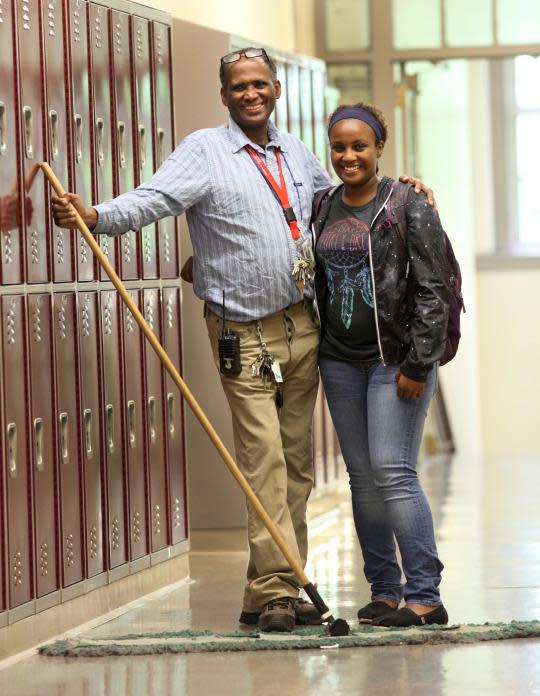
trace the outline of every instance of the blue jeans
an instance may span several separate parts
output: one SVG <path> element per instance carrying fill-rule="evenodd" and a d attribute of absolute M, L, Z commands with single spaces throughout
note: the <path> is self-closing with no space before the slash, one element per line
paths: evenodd
<path fill-rule="evenodd" d="M 400 601 L 403 596 L 407 602 L 434 605 L 441 604 L 439 588 L 443 566 L 437 555 L 431 511 L 417 477 L 416 462 L 428 405 L 436 387 L 437 367 L 432 368 L 428 375 L 423 398 L 402 399 L 397 396 L 395 377 L 398 367 L 384 366 L 379 361 L 366 364 L 343 362 L 320 357 L 320 370 L 327 400 L 349 475 L 354 520 L 363 555 L 365 575 L 371 586 L 372 598 L 383 598 Z M 401 571 L 397 561 L 395 539 L 399 548 L 406 584 L 402 586 Z"/>

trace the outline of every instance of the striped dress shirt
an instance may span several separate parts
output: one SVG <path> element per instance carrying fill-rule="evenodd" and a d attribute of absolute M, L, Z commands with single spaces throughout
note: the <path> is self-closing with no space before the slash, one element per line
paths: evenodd
<path fill-rule="evenodd" d="M 293 263 L 298 253 L 279 202 L 245 149 L 248 143 L 259 152 L 273 176 L 279 183 L 279 172 L 275 152 L 278 147 L 282 154 L 282 166 L 290 202 L 303 234 L 310 239 L 309 224 L 314 193 L 333 184 L 317 159 L 298 138 L 280 131 L 269 122 L 269 143 L 264 147 L 251 142 L 238 125 L 231 118 L 227 124 L 217 128 L 199 130 L 186 137 L 149 181 L 134 190 L 97 206 L 98 222 L 94 233 L 113 235 L 140 229 L 163 217 L 186 213 L 194 255 L 194 292 L 216 313 L 221 314 L 222 291 L 226 293 L 227 318 L 236 321 L 248 321 L 261 318 L 300 300 L 300 294 L 291 276 Z M 310 296 L 312 289 L 308 288 L 305 295 Z"/>

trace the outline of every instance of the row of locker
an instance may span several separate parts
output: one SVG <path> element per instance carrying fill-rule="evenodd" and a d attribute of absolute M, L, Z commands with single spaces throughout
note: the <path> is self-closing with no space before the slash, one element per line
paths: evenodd
<path fill-rule="evenodd" d="M 173 148 L 174 132 L 172 92 L 170 26 L 151 18 L 156 13 L 143 6 L 120 1 L 115 8 L 83 0 L 0 0 L 0 284 L 88 281 L 107 278 L 99 271 L 86 242 L 72 231 L 55 227 L 49 211 L 49 192 L 36 163 L 47 160 L 66 189 L 78 192 L 87 205 L 101 202 L 129 190 L 150 177 Z M 118 239 L 100 238 L 101 247 L 123 279 L 178 277 L 178 235 L 175 219 L 168 218 L 139 232 L 130 232 Z"/>
<path fill-rule="evenodd" d="M 183 407 L 179 393 L 115 290 L 2 295 L 0 299 L 2 337 L 0 352 L 3 487 L 0 479 L 0 507 L 3 512 L 0 539 L 0 611 L 15 607 L 183 541 L 187 537 L 184 462 Z M 177 287 L 145 288 L 130 289 L 131 296 L 177 366 L 181 364 L 180 293 Z"/>

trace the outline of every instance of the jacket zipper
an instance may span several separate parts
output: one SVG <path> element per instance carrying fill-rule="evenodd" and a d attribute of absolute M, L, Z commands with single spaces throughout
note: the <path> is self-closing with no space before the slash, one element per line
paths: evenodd
<path fill-rule="evenodd" d="M 373 218 L 370 228 L 370 233 L 368 236 L 368 246 L 370 262 L 370 268 L 373 287 L 374 312 L 375 316 L 376 329 L 377 337 L 381 360 L 383 365 L 386 366 L 383 353 L 379 327 L 377 306 L 375 278 L 373 268 L 371 237 L 371 233 L 374 227 L 375 222 L 380 214 L 384 209 L 389 199 L 392 194 L 392 190 L 391 190 L 381 207 Z"/>

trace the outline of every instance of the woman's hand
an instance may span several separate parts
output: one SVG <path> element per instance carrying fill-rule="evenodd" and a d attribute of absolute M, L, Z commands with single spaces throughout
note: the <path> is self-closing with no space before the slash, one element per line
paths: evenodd
<path fill-rule="evenodd" d="M 401 398 L 420 398 L 423 396 L 425 389 L 425 383 L 416 381 L 407 377 L 399 371 L 395 374 L 395 378 L 397 385 L 397 395 Z"/>
<path fill-rule="evenodd" d="M 436 202 L 434 197 L 433 190 L 430 188 L 419 179 L 411 176 L 405 175 L 399 177 L 400 181 L 404 183 L 408 183 L 414 186 L 416 193 L 424 192 L 427 197 L 429 205 L 436 210 L 437 208 Z"/>

